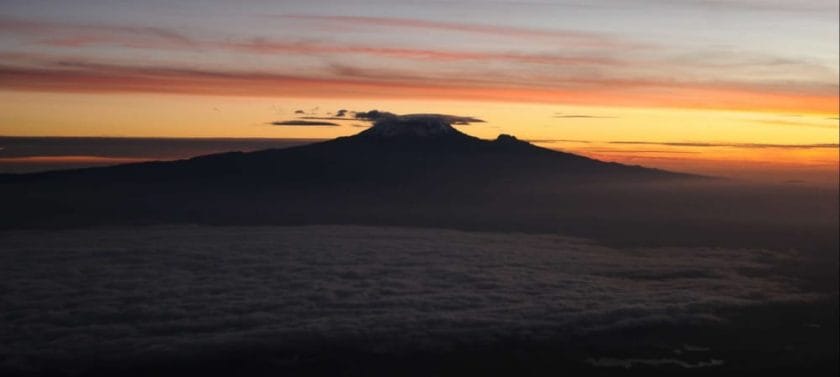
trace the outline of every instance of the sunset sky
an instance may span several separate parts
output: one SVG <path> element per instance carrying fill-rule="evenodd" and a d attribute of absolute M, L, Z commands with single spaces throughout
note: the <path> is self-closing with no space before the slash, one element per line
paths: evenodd
<path fill-rule="evenodd" d="M 505 132 L 550 148 L 566 150 L 602 159 L 707 173 L 758 170 L 790 172 L 791 179 L 818 173 L 836 177 L 838 164 L 838 2 L 834 0 L 532 0 L 372 1 L 368 0 L 220 1 L 4 0 L 0 6 L 0 136 L 70 136 L 328 138 L 356 133 L 366 124 L 353 120 L 336 120 L 337 126 L 276 126 L 269 123 L 306 117 L 333 117 L 338 110 L 361 111 L 376 109 L 399 113 L 441 113 L 475 117 L 486 122 L 459 127 L 463 132 L 488 139 Z"/>

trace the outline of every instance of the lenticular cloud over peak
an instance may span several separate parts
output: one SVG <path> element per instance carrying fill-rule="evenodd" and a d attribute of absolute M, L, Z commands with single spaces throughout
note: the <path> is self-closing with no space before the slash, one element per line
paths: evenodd
<path fill-rule="evenodd" d="M 484 121 L 475 117 L 440 114 L 411 114 L 399 115 L 388 112 L 383 112 L 375 110 L 360 112 L 355 113 L 356 118 L 373 122 L 373 126 L 361 134 L 382 137 L 415 136 L 424 137 L 454 135 L 465 135 L 451 126 L 456 125 L 467 125 Z"/>

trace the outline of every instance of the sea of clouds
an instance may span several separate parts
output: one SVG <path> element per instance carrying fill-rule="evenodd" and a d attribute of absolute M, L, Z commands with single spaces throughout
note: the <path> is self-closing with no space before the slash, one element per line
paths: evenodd
<path fill-rule="evenodd" d="M 445 230 L 338 226 L 276 227 L 158 226 L 154 227 L 44 231 L 0 231 L 0 368 L 35 371 L 47 364 L 76 359 L 121 360 L 175 352 L 189 352 L 226 344 L 258 342 L 289 347 L 300 341 L 354 340 L 383 352 L 405 346 L 443 349 L 452 341 L 490 342 L 502 337 L 537 339 L 652 324 L 719 321 L 719 309 L 812 298 L 790 281 L 763 271 L 796 255 L 771 251 L 698 248 L 614 249 L 583 240 L 551 235 L 501 234 Z"/>

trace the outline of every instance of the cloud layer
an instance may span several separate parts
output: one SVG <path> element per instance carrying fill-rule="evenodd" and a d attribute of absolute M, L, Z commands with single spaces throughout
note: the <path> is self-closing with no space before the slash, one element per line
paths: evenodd
<path fill-rule="evenodd" d="M 350 15 L 269 14 L 258 19 L 281 23 L 275 33 L 254 30 L 226 33 L 157 26 L 72 22 L 0 15 L 0 29 L 21 48 L 7 48 L 0 56 L 0 88 L 60 92 L 143 92 L 215 95 L 393 98 L 539 102 L 615 106 L 649 106 L 755 110 L 837 112 L 837 71 L 833 62 L 789 54 L 734 51 L 717 46 L 689 47 L 679 43 L 665 45 L 611 31 L 575 30 L 554 30 L 542 25 L 520 25 L 462 20 L 435 20 L 405 17 L 381 17 Z M 231 65 L 227 62 L 245 60 L 250 64 Z M 197 54 L 203 57 L 202 64 L 195 64 Z M 372 31 L 383 38 L 370 38 Z M 134 56 L 155 56 L 149 59 Z"/>
<path fill-rule="evenodd" d="M 3 331 L 0 335 L 0 364 L 13 370 L 30 370 L 92 357 L 102 361 L 141 359 L 160 352 L 191 352 L 214 345 L 247 341 L 291 347 L 297 338 L 357 342 L 384 352 L 402 346 L 438 348 L 462 340 L 480 343 L 503 337 L 533 339 L 663 323 L 679 324 L 718 321 L 718 309 L 813 298 L 771 273 L 757 273 L 793 255 L 755 250 L 679 248 L 618 250 L 560 236 L 474 233 L 456 231 L 361 227 L 179 227 L 59 231 L 5 232 L 0 240 L 0 269 Z"/>
<path fill-rule="evenodd" d="M 270 123 L 271 125 L 276 126 L 340 126 L 339 124 L 332 122 L 323 121 L 301 120 L 288 120 L 284 121 L 275 121 Z"/>

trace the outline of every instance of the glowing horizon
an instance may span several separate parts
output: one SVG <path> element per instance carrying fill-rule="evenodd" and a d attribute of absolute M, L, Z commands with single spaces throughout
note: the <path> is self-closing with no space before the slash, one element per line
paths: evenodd
<path fill-rule="evenodd" d="M 359 132 L 352 120 L 338 122 L 338 127 L 271 126 L 270 122 L 296 119 L 298 110 L 324 117 L 343 109 L 362 111 L 377 109 L 401 113 L 444 113 L 483 118 L 487 123 L 460 128 L 467 133 L 488 139 L 505 132 L 550 147 L 613 161 L 707 172 L 734 162 L 790 169 L 818 169 L 836 175 L 838 134 L 838 4 L 832 1 L 810 0 L 794 4 L 775 0 L 706 1 L 618 0 L 540 2 L 455 0 L 425 3 L 373 0 L 284 2 L 254 1 L 238 6 L 220 1 L 170 3 L 159 1 L 102 3 L 89 0 L 72 3 L 7 1 L 0 8 L 0 136 L 76 136 L 330 138 Z"/>

